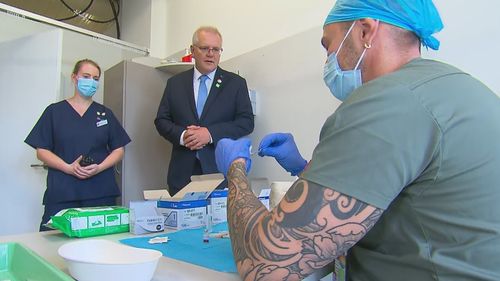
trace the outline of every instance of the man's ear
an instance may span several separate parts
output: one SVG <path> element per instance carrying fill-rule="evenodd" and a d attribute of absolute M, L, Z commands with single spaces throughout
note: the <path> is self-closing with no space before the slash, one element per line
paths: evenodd
<path fill-rule="evenodd" d="M 369 18 L 364 18 L 366 19 L 361 19 L 359 20 L 361 28 L 361 39 L 364 44 L 372 45 L 371 44 L 378 31 L 380 25 L 380 21 L 378 20 L 373 19 Z"/>

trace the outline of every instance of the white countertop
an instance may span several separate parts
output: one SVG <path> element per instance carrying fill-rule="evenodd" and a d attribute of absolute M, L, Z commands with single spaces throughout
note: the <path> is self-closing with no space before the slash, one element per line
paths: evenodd
<path fill-rule="evenodd" d="M 60 246 L 67 242 L 73 241 L 76 239 L 94 239 L 97 237 L 81 238 L 69 238 L 59 231 L 48 231 L 44 232 L 31 233 L 7 236 L 0 236 L 0 243 L 9 242 L 18 242 L 29 248 L 41 256 L 47 261 L 69 274 L 64 260 L 58 255 L 57 251 Z M 195 265 L 165 257 L 161 257 L 159 262 L 152 281 L 166 281 L 170 280 L 183 281 L 205 280 L 209 281 L 241 280 L 238 274 L 234 273 L 227 273 L 219 272 Z M 98 236 L 99 239 L 106 239 L 112 241 L 118 241 L 125 238 L 139 237 L 128 233 L 119 233 L 110 235 Z M 158 233 L 153 234 L 158 236 Z"/>
<path fill-rule="evenodd" d="M 55 230 L 53 231 L 41 232 L 4 236 L 0 236 L 0 243 L 11 242 L 18 242 L 31 249 L 53 265 L 59 268 L 69 275 L 65 262 L 57 253 L 58 248 L 65 243 L 79 239 L 94 239 L 97 237 L 81 238 L 70 238 L 59 231 Z M 241 280 L 238 274 L 234 273 L 224 273 L 173 259 L 166 257 L 162 257 L 159 262 L 152 281 L 198 281 L 196 280 L 211 281 Z M 118 242 L 120 240 L 125 238 L 140 237 L 129 233 L 119 233 L 110 235 L 98 236 L 99 239 L 105 239 Z M 326 274 L 325 272 L 319 272 L 307 278 L 307 280 L 318 280 Z M 160 233 L 155 233 L 147 236 L 157 235 Z"/>

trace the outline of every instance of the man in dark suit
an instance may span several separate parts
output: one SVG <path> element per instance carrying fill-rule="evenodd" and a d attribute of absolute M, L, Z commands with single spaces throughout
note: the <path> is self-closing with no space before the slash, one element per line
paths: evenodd
<path fill-rule="evenodd" d="M 173 147 L 169 166 L 167 183 L 169 187 L 169 192 L 172 196 L 189 182 L 191 175 L 217 173 L 214 150 L 219 139 L 226 138 L 236 139 L 251 133 L 254 127 L 254 119 L 245 79 L 233 73 L 224 70 L 218 67 L 222 50 L 222 36 L 215 27 L 200 27 L 193 34 L 191 49 L 195 63 L 194 68 L 171 77 L 168 81 L 154 122 L 159 134 L 172 143 Z"/>

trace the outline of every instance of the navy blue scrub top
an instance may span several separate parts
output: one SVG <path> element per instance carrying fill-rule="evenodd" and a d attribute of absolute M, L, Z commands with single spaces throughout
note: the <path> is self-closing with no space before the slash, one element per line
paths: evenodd
<path fill-rule="evenodd" d="M 81 155 L 88 155 L 93 158 L 95 163 L 101 163 L 113 150 L 124 146 L 131 141 L 127 133 L 110 110 L 97 102 L 91 104 L 83 116 L 79 115 L 67 101 L 63 100 L 48 106 L 25 140 L 26 143 L 34 148 L 48 149 L 67 163 L 72 163 Z M 44 195 L 43 205 L 73 201 L 93 199 L 121 195 L 116 182 L 113 166 L 92 177 L 82 180 L 58 170 L 49 168 L 47 179 L 47 188 Z"/>

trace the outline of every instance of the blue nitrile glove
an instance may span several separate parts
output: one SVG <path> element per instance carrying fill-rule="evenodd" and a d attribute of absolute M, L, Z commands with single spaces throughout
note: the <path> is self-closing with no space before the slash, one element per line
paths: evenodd
<path fill-rule="evenodd" d="M 251 140 L 247 138 L 237 139 L 239 140 L 235 140 L 224 138 L 218 141 L 215 152 L 216 163 L 218 170 L 224 174 L 227 178 L 227 173 L 232 162 L 239 158 L 244 158 L 246 161 L 246 172 L 249 173 L 251 166 L 251 161 L 250 154 Z"/>
<path fill-rule="evenodd" d="M 264 137 L 261 141 L 259 147 L 259 156 L 270 156 L 274 157 L 277 161 L 286 171 L 290 172 L 292 176 L 296 176 L 298 174 L 303 171 L 307 163 L 307 161 L 301 156 L 295 143 L 293 137 L 290 133 L 273 133 Z"/>

